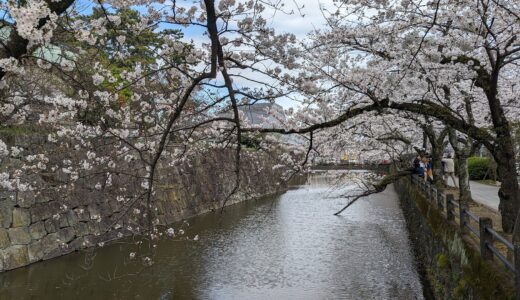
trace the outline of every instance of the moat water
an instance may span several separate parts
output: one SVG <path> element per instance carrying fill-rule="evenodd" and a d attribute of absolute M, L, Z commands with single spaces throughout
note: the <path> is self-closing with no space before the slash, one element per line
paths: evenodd
<path fill-rule="evenodd" d="M 182 227 L 185 231 L 184 238 L 164 239 L 158 245 L 152 266 L 144 268 L 138 258 L 130 260 L 130 253 L 135 251 L 135 245 L 125 242 L 110 245 L 92 252 L 81 252 L 0 274 L 0 299 L 259 299 L 423 299 L 421 284 L 415 266 L 404 219 L 393 187 L 388 187 L 385 192 L 359 200 L 340 216 L 332 215 L 347 202 L 344 195 L 355 192 L 356 188 L 340 171 L 310 175 L 306 184 L 298 186 L 280 195 L 245 202 L 228 207 L 224 211 L 205 214 L 188 220 L 188 224 L 177 224 L 172 227 L 178 231 Z"/>

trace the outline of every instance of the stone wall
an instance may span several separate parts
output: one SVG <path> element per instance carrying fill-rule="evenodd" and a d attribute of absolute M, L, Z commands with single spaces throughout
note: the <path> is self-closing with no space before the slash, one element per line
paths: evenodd
<path fill-rule="evenodd" d="M 410 183 L 410 178 L 403 178 L 395 185 L 400 197 L 401 206 L 404 212 L 414 251 L 418 262 L 419 270 L 423 278 L 423 283 L 425 290 L 425 298 L 430 299 L 512 299 L 512 275 L 492 264 L 481 259 L 479 252 L 471 244 L 471 240 L 459 233 L 457 225 L 448 223 L 443 215 L 424 198 Z"/>
<path fill-rule="evenodd" d="M 139 185 L 135 178 L 122 175 L 114 175 L 113 184 L 99 189 L 93 187 L 101 175 L 81 178 L 72 185 L 64 184 L 64 175 L 60 171 L 29 175 L 29 179 L 39 187 L 38 191 L 18 192 L 0 191 L 0 271 L 9 270 L 69 253 L 80 249 L 94 246 L 138 232 L 144 227 L 142 220 L 132 214 L 132 210 L 146 208 L 144 203 L 132 203 L 121 201 L 117 197 L 123 189 L 127 194 L 134 194 Z M 164 225 L 219 208 L 233 189 L 235 181 L 233 166 L 234 153 L 227 150 L 212 150 L 186 161 L 176 167 L 164 166 L 158 170 L 157 190 L 154 199 L 154 222 Z M 280 173 L 273 170 L 273 161 L 266 156 L 258 158 L 257 154 L 251 156 L 246 149 L 242 155 L 241 174 L 241 189 L 227 200 L 226 206 L 247 199 L 278 192 L 284 186 L 279 182 Z M 0 170 L 15 167 L 21 163 L 15 159 L 4 159 L 0 165 Z"/>

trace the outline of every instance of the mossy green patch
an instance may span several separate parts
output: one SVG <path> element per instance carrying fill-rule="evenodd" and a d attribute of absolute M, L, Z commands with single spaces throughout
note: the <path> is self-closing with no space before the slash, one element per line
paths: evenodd
<path fill-rule="evenodd" d="M 44 132 L 41 128 L 25 126 L 0 126 L 0 135 L 12 137 L 17 136 L 39 135 L 43 133 Z"/>
<path fill-rule="evenodd" d="M 447 256 L 443 253 L 437 255 L 437 265 L 439 268 L 443 268 L 443 269 L 447 267 L 449 262 Z"/>
<path fill-rule="evenodd" d="M 412 213 L 407 215 L 408 218 L 414 218 L 418 220 L 406 220 L 416 225 L 421 224 L 423 226 L 416 226 L 413 230 L 422 243 L 418 246 L 420 259 L 426 271 L 426 276 L 437 299 L 512 299 L 513 291 L 512 282 L 513 274 L 507 272 L 491 262 L 485 261 L 481 258 L 479 251 L 465 241 L 459 232 L 458 226 L 448 223 L 444 215 L 415 188 L 406 180 L 401 180 L 397 186 L 402 201 L 407 205 L 407 209 L 411 208 Z"/>

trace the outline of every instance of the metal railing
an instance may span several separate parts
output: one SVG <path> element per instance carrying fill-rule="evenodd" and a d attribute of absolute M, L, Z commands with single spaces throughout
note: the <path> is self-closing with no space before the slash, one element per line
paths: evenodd
<path fill-rule="evenodd" d="M 516 263 L 520 264 L 520 247 L 516 247 L 508 240 L 493 229 L 492 219 L 485 217 L 480 217 L 470 212 L 469 208 L 467 203 L 455 200 L 452 194 L 448 194 L 444 193 L 417 175 L 412 175 L 412 183 L 416 185 L 429 202 L 436 206 L 439 211 L 445 216 L 448 222 L 452 222 L 459 226 L 460 232 L 464 233 L 468 232 L 474 235 L 479 243 L 480 254 L 483 259 L 491 261 L 496 257 L 506 268 L 520 278 L 520 271 L 520 267 L 515 268 Z M 503 245 L 508 252 L 519 258 L 517 262 L 513 260 L 508 259 L 507 254 L 505 254 L 497 248 L 497 244 Z M 472 223 L 478 224 L 478 228 L 474 227 Z M 519 272 L 515 272 L 517 268 Z"/>

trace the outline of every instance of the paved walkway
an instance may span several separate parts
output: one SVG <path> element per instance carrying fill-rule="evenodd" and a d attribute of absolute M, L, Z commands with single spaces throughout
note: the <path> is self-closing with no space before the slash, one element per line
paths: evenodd
<path fill-rule="evenodd" d="M 474 181 L 470 181 L 470 187 L 473 200 L 483 205 L 496 211 L 498 211 L 499 201 L 498 193 L 499 187 L 497 186 L 493 186 L 484 184 Z M 453 182 L 449 179 L 450 187 Z M 457 180 L 458 182 L 458 177 Z"/>

